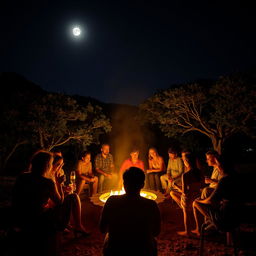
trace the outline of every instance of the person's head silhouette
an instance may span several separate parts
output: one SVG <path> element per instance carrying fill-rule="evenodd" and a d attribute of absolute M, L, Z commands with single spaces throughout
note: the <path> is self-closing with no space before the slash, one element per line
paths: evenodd
<path fill-rule="evenodd" d="M 135 167 L 131 167 L 125 171 L 123 175 L 124 187 L 125 190 L 127 194 L 139 194 L 140 190 L 143 188 L 145 179 L 145 175 L 143 171 L 139 168 Z"/>

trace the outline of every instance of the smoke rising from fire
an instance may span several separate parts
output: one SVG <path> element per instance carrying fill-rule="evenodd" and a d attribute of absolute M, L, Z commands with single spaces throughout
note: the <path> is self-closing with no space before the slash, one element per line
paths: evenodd
<path fill-rule="evenodd" d="M 139 149 L 140 153 L 139 158 L 144 161 L 145 167 L 147 166 L 147 153 L 148 149 L 151 145 L 152 140 L 153 136 L 152 132 L 143 126 L 142 126 L 137 114 L 138 114 L 138 108 L 134 106 L 122 105 L 118 105 L 113 110 L 111 116 L 112 130 L 110 134 L 109 139 L 111 147 L 111 151 L 114 157 L 114 159 L 117 170 L 119 170 L 121 165 L 124 160 L 130 157 L 131 150 L 135 148 Z"/>

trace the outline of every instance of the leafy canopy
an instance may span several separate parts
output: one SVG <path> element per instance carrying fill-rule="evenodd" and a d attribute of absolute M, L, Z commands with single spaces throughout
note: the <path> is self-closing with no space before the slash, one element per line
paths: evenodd
<path fill-rule="evenodd" d="M 160 129 L 169 137 L 170 137 L 194 131 L 200 132 L 210 138 L 215 149 L 221 152 L 224 141 L 231 136 L 238 132 L 248 132 L 251 127 L 251 122 L 255 116 L 255 87 L 245 83 L 240 79 L 229 77 L 223 77 L 214 83 L 210 84 L 197 83 L 184 85 L 177 87 L 161 91 L 157 93 L 145 101 L 140 107 L 143 114 L 149 122 L 159 125 Z"/>
<path fill-rule="evenodd" d="M 93 106 L 89 102 L 87 106 L 82 106 L 77 104 L 76 100 L 68 96 L 60 94 L 48 94 L 38 102 L 32 104 L 29 114 L 31 118 L 29 125 L 37 137 L 37 141 L 40 145 L 40 147 L 51 150 L 53 148 L 64 144 L 72 140 L 76 140 L 80 142 L 85 146 L 97 141 L 99 135 L 103 133 L 111 131 L 111 126 L 109 121 L 103 113 L 101 108 L 98 106 Z"/>

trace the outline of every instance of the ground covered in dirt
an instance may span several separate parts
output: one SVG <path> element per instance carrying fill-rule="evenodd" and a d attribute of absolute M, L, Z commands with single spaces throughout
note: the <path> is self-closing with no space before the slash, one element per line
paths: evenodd
<path fill-rule="evenodd" d="M 162 217 L 162 231 L 157 239 L 158 243 L 158 256 L 194 256 L 199 255 L 199 251 L 200 239 L 196 236 L 189 238 L 187 238 L 177 235 L 176 232 L 183 229 L 183 217 L 182 212 L 175 203 L 169 199 L 159 204 Z M 91 236 L 87 237 L 74 238 L 73 233 L 68 233 L 62 236 L 62 244 L 60 252 L 60 256 L 97 256 L 101 254 L 104 237 L 98 230 L 98 225 L 100 214 L 102 207 L 92 204 L 87 196 L 82 197 L 83 214 L 85 225 L 91 232 Z M 225 234 L 217 233 L 206 233 L 204 245 L 204 256 L 224 256 L 233 255 L 233 248 L 226 245 L 226 239 Z M 241 245 L 240 244 L 239 255 L 250 256 L 256 255 L 256 247 L 254 244 L 256 241 L 255 230 L 247 228 L 246 233 L 242 234 Z M 242 240 L 246 240 L 247 243 L 243 242 L 242 245 Z"/>
<path fill-rule="evenodd" d="M 194 256 L 199 255 L 200 238 L 196 237 L 187 238 L 177 235 L 176 232 L 183 229 L 183 217 L 182 212 L 173 201 L 169 199 L 158 204 L 161 212 L 162 220 L 162 227 L 161 232 L 157 239 L 158 243 L 158 256 Z M 58 250 L 60 256 L 100 256 L 104 239 L 104 235 L 99 232 L 98 225 L 102 207 L 92 203 L 87 195 L 83 194 L 81 197 L 82 203 L 82 215 L 85 227 L 92 233 L 89 237 L 74 237 L 74 233 L 61 233 L 59 236 L 59 241 Z M 225 234 L 217 233 L 214 233 L 205 235 L 204 250 L 204 256 L 224 256 L 233 255 L 233 248 L 226 245 L 226 239 Z M 256 256 L 256 231 L 255 227 L 243 226 L 240 233 L 239 256 Z M 6 216 L 4 216 L 6 207 L 9 207 L 10 202 L 9 198 L 11 187 L 13 180 L 5 179 L 4 184 L 1 181 L 0 192 L 0 241 L 4 243 L 4 239 L 6 232 L 7 224 L 5 220 Z M 11 244 L 7 246 L 15 246 Z M 4 255 L 8 255 L 8 253 L 4 253 Z"/>

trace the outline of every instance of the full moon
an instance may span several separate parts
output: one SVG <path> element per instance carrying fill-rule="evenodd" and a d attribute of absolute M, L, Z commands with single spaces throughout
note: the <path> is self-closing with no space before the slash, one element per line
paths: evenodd
<path fill-rule="evenodd" d="M 77 37 L 80 36 L 81 32 L 81 29 L 78 27 L 74 27 L 72 31 L 73 31 L 73 35 Z"/>

